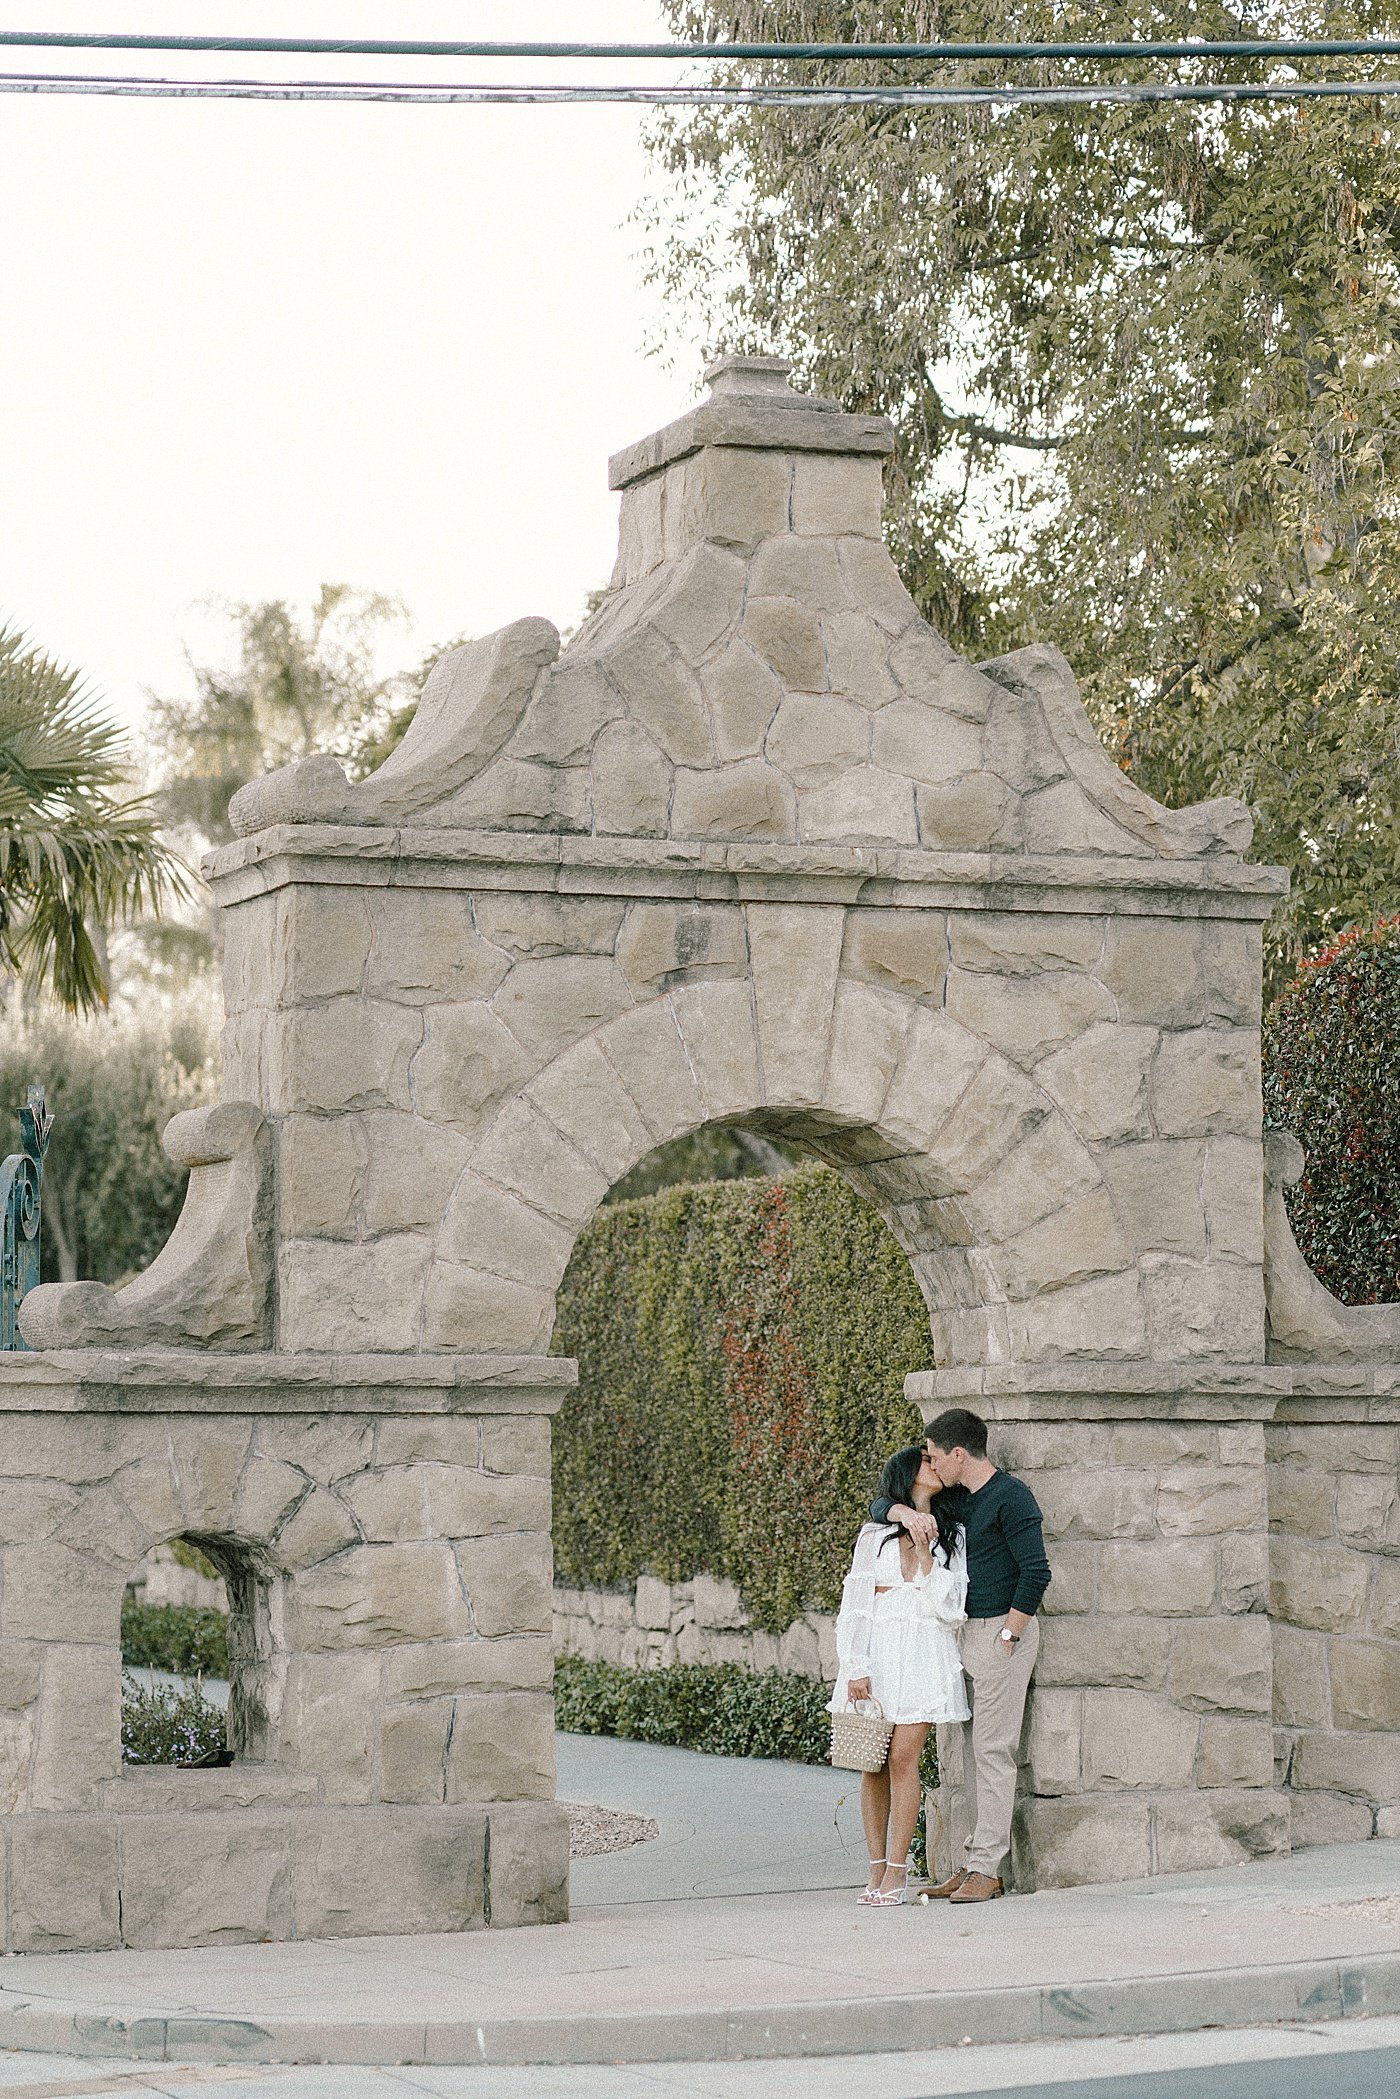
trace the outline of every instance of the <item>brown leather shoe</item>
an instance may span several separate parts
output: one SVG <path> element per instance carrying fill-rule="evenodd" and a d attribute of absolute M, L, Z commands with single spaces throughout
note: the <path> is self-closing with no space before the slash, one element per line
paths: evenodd
<path fill-rule="evenodd" d="M 958 1869 L 952 1876 L 940 1884 L 927 1887 L 922 1894 L 922 1900 L 952 1899 L 968 1879 L 967 1869 Z"/>
<path fill-rule="evenodd" d="M 953 1902 L 961 1903 L 986 1901 L 1000 1897 L 1005 1893 L 1001 1879 L 982 1873 L 970 1872 L 963 1877 L 962 1885 L 948 1898 Z"/>

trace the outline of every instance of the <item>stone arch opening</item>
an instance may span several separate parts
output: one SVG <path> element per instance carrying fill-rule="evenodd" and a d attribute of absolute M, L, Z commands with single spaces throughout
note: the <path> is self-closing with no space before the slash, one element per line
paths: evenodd
<path fill-rule="evenodd" d="M 761 1117 L 704 1124 L 693 1136 L 755 1135 L 757 1144 L 729 1162 L 748 1170 L 694 1180 L 676 1171 L 643 1210 L 627 1193 L 634 1167 L 580 1231 L 561 1282 L 554 1348 L 576 1362 L 578 1383 L 554 1419 L 555 1652 L 632 1668 L 718 1662 L 829 1681 L 835 1672 L 834 1614 L 850 1546 L 884 1457 L 920 1434 L 920 1410 L 904 1391 L 907 1375 L 934 1367 L 925 1289 L 864 1174 L 833 1164 L 825 1136 L 788 1117 L 781 1134 Z M 649 1160 L 688 1142 L 673 1139 Z"/>

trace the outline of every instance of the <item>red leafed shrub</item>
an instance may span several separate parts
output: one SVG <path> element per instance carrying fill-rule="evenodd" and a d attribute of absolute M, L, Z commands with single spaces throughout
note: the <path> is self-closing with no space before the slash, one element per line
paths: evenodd
<path fill-rule="evenodd" d="M 1346 934 L 1305 964 L 1271 1008 L 1265 1021 L 1265 1111 L 1268 1124 L 1293 1130 L 1307 1155 L 1305 1176 L 1286 1195 L 1298 1246 L 1316 1274 L 1343 1302 L 1360 1303 L 1400 1300 L 1400 918 L 1392 917 Z"/>

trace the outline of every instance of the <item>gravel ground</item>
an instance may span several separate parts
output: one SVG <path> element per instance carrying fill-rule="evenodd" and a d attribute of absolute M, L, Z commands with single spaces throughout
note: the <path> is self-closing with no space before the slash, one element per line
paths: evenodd
<path fill-rule="evenodd" d="M 620 1851 L 655 1838 L 659 1835 L 659 1825 L 653 1818 L 600 1806 L 561 1801 L 568 1814 L 570 1833 L 570 1855 L 575 1858 L 595 1856 Z"/>

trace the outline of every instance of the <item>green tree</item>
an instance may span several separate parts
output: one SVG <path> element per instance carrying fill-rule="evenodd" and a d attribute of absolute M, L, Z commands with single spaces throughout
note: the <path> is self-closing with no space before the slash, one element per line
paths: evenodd
<path fill-rule="evenodd" d="M 215 1021 L 210 1001 L 195 994 L 157 1015 L 117 1012 L 108 1020 L 79 1022 L 51 1009 L 29 1012 L 0 1035 L 0 1154 L 16 1148 L 18 1110 L 29 1084 L 42 1083 L 55 1121 L 43 1174 L 42 1280 L 89 1278 L 119 1284 L 148 1265 L 168 1237 L 181 1206 L 187 1175 L 166 1157 L 159 1140 L 172 1114 L 215 1097 Z"/>
<path fill-rule="evenodd" d="M 90 1012 L 107 1002 L 107 979 L 99 951 L 107 928 L 129 914 L 160 911 L 164 892 L 185 893 L 185 869 L 160 839 L 149 800 L 124 793 L 130 777 L 122 733 L 84 694 L 79 676 L 56 663 L 12 628 L 0 627 L 0 969 L 50 991 L 69 1010 Z"/>
<path fill-rule="evenodd" d="M 227 609 L 236 633 L 236 658 L 230 667 L 189 662 L 195 693 L 187 699 L 151 699 L 148 734 L 160 779 L 160 804 L 168 819 L 211 845 L 231 837 L 226 811 L 232 794 L 249 780 L 305 755 L 329 751 L 358 774 L 360 752 L 383 734 L 402 699 L 399 678 L 381 675 L 375 662 L 385 626 L 404 617 L 395 599 L 326 583 L 307 615 L 283 600 L 233 604 Z"/>
<path fill-rule="evenodd" d="M 889 534 L 907 582 L 926 615 L 963 648 L 991 653 L 1039 637 L 1057 642 L 1075 666 L 1104 741 L 1146 790 L 1173 804 L 1227 791 L 1256 809 L 1258 852 L 1291 868 L 1295 892 L 1272 926 L 1275 980 L 1318 940 L 1395 902 L 1400 891 L 1400 480 L 1400 171 L 1394 103 L 1367 99 L 1286 104 L 700 110 L 660 121 L 653 142 L 674 180 L 660 205 L 658 262 L 678 334 L 707 334 L 713 348 L 784 347 L 818 389 L 894 419 L 899 446 L 889 488 Z M 1244 25 L 1221 4 L 969 5 L 962 0 L 665 0 L 672 26 L 685 37 L 922 40 L 1396 35 L 1400 6 L 1380 0 L 1298 6 L 1263 0 Z M 743 78 L 873 79 L 871 68 L 734 66 Z M 1004 64 L 907 68 L 907 77 L 1007 78 Z M 1098 77 L 1159 78 L 1162 64 L 1112 61 Z M 1390 70 L 1386 60 L 1328 63 L 1329 74 Z M 1230 78 L 1267 75 L 1267 62 L 1229 61 Z M 1021 77 L 1045 80 L 1068 70 L 1042 63 Z"/>

